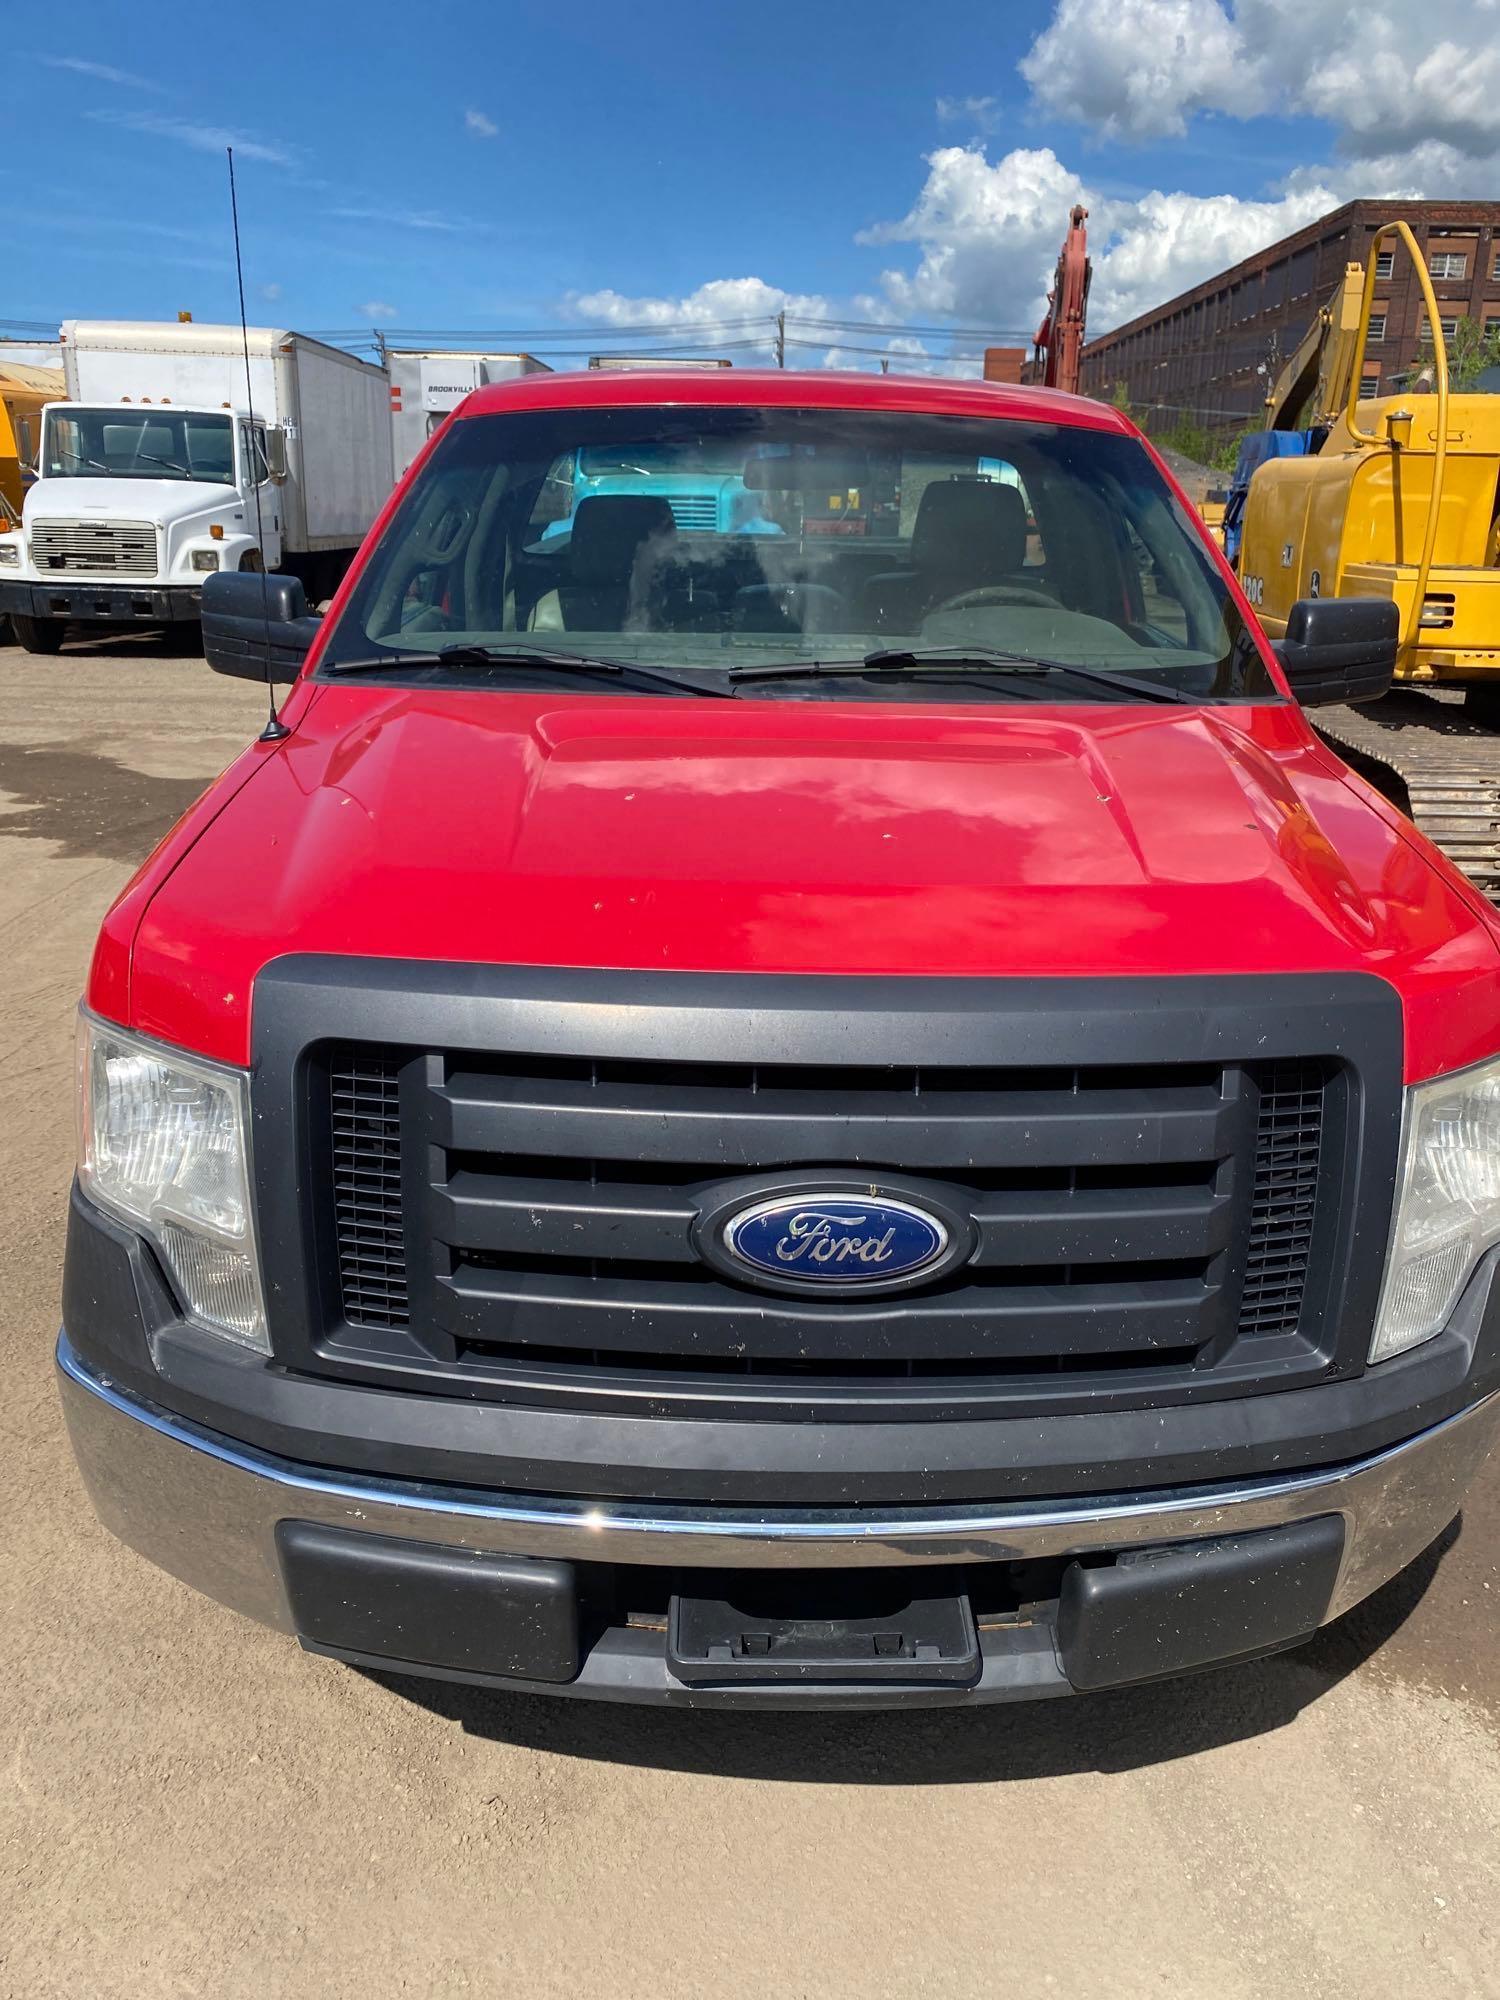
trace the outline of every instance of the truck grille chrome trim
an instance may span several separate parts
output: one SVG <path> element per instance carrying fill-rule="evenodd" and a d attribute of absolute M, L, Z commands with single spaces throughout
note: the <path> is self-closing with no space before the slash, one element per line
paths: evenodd
<path fill-rule="evenodd" d="M 98 522 L 51 520 L 37 523 L 30 532 L 30 550 L 33 567 L 44 577 L 53 574 L 74 574 L 155 576 L 158 568 L 157 533 L 151 523 L 130 521 Z"/>

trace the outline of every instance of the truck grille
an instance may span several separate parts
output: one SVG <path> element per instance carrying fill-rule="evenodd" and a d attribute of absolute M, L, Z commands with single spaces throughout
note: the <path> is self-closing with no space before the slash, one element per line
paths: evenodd
<path fill-rule="evenodd" d="M 412 1342 L 419 1368 L 441 1377 L 577 1380 L 582 1373 L 667 1386 L 752 1376 L 765 1391 L 918 1379 L 998 1383 L 1060 1373 L 1149 1381 L 1230 1369 L 1243 1378 L 1298 1335 L 1317 1227 L 1329 1065 L 1321 1060 L 1021 1071 L 978 1068 L 840 1069 L 409 1052 L 341 1044 L 327 1056 L 334 1223 L 345 1341 L 395 1332 Z M 723 1278 L 698 1258 L 688 1234 L 704 1189 L 720 1181 L 806 1169 L 917 1179 L 974 1218 L 979 1248 L 971 1264 L 923 1290 L 886 1298 L 789 1299 Z"/>
<path fill-rule="evenodd" d="M 156 530 L 150 523 L 119 521 L 93 523 L 81 521 L 47 521 L 34 526 L 30 535 L 31 558 L 36 569 L 43 573 L 154 576 L 158 567 Z"/>
<path fill-rule="evenodd" d="M 678 531 L 714 532 L 718 525 L 718 500 L 714 494 L 669 496 L 669 504 Z"/>

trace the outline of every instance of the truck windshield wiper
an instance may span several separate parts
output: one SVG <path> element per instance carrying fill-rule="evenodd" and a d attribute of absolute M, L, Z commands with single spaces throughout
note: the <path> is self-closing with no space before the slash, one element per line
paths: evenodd
<path fill-rule="evenodd" d="M 919 675 L 930 669 L 940 669 L 956 679 L 965 673 L 1041 678 L 1051 674 L 1061 674 L 1148 700 L 1194 703 L 1197 698 L 1169 685 L 1081 665 L 971 644 L 876 649 L 857 659 L 778 662 L 762 666 L 749 665 L 730 670 L 730 681 L 868 674 Z"/>
<path fill-rule="evenodd" d="M 538 648 L 481 645 L 464 643 L 429 651 L 405 651 L 320 662 L 319 671 L 333 675 L 367 671 L 399 670 L 410 667 L 441 667 L 530 668 L 621 682 L 654 690 L 715 698 L 732 698 L 731 689 L 713 682 L 682 678 L 623 660 Z"/>
<path fill-rule="evenodd" d="M 947 646 L 878 649 L 864 656 L 866 667 L 905 669 L 915 666 L 944 663 L 951 665 L 973 662 L 976 666 L 1062 674 L 1151 700 L 1195 704 L 1198 698 L 1170 684 L 1071 662 L 1021 654 L 966 643 Z"/>
<path fill-rule="evenodd" d="M 107 464 L 79 453 L 66 446 L 56 447 L 76 465 L 87 466 L 110 475 L 111 469 Z"/>

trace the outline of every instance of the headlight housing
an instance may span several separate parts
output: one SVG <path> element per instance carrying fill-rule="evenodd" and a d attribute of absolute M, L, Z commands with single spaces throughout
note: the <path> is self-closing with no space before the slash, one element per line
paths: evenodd
<path fill-rule="evenodd" d="M 264 1353 L 269 1351 L 250 1187 L 248 1079 L 244 1072 L 201 1060 L 133 1035 L 81 1012 L 78 1043 L 79 1180 L 92 1200 L 141 1229 L 151 1240 L 195 1322 Z"/>
<path fill-rule="evenodd" d="M 0 535 L 0 564 L 11 566 L 20 566 L 20 545 L 14 538 Z"/>
<path fill-rule="evenodd" d="M 211 549 L 197 549 L 190 552 L 190 566 L 194 572 L 216 572 L 220 565 L 219 551 Z"/>
<path fill-rule="evenodd" d="M 1369 1359 L 1376 1363 L 1434 1337 L 1445 1325 L 1478 1258 L 1500 1238 L 1500 1059 L 1410 1088 L 1407 1092 L 1400 1173 L 1386 1274 Z"/>

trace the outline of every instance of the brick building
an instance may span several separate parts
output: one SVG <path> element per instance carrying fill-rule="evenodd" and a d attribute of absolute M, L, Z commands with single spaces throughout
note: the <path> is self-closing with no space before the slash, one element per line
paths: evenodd
<path fill-rule="evenodd" d="M 1363 202 L 1350 203 L 1167 303 L 1085 344 L 1080 385 L 1087 394 L 1109 399 L 1123 383 L 1132 411 L 1158 432 L 1186 422 L 1215 430 L 1243 429 L 1261 422 L 1265 393 L 1352 261 L 1364 262 L 1376 227 L 1397 218 L 1408 221 L 1426 260 L 1447 337 L 1461 316 L 1500 327 L 1500 202 Z M 1399 241 L 1381 251 L 1362 393 L 1373 396 L 1416 359 L 1426 334 L 1426 315 L 1418 280 Z"/>

